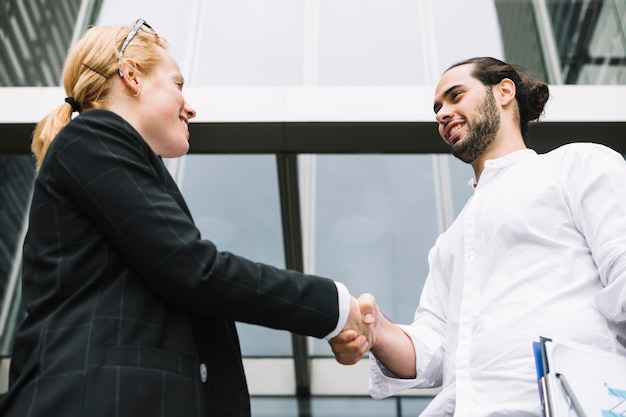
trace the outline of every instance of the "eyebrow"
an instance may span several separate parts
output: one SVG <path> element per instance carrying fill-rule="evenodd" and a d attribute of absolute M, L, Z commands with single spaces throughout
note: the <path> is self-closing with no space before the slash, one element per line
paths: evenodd
<path fill-rule="evenodd" d="M 458 84 L 452 86 L 445 91 L 442 96 L 442 100 L 449 96 L 452 92 L 454 90 L 462 86 L 460 85 L 462 84 Z M 436 101 L 434 104 L 433 109 L 436 114 L 442 106 L 440 101 Z"/>

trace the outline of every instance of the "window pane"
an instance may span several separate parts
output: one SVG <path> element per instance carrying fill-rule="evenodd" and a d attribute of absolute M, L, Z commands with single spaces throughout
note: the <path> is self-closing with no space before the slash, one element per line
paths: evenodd
<path fill-rule="evenodd" d="M 458 215 L 470 196 L 473 194 L 473 188 L 469 185 L 469 181 L 475 178 L 474 172 L 470 165 L 461 161 L 452 155 L 448 155 L 448 164 L 450 176 L 450 184 L 452 196 L 453 212 L 454 219 Z M 434 246 L 434 241 L 432 243 Z"/>
<path fill-rule="evenodd" d="M 376 400 L 369 398 L 347 397 L 345 398 L 342 397 L 338 398 L 312 398 L 312 410 L 311 417 L 343 417 L 347 416 L 354 417 L 396 417 L 396 398 L 391 398 L 380 400 Z"/>
<path fill-rule="evenodd" d="M 184 67 L 186 53 L 191 53 L 187 49 L 189 44 L 188 39 L 192 14 L 193 0 L 177 0 L 178 7 L 172 7 L 172 3 L 149 0 L 134 0 L 130 2 L 126 0 L 105 0 L 102 5 L 97 21 L 97 25 L 124 25 L 131 26 L 139 18 L 146 20 L 155 31 L 165 37 L 168 41 L 169 51 L 179 64 L 183 72 L 189 69 Z"/>
<path fill-rule="evenodd" d="M 194 85 L 229 86 L 267 86 L 300 85 L 302 78 L 302 58 L 305 14 L 303 0 L 266 0 L 262 1 L 240 0 L 235 2 L 219 0 L 204 1 L 202 22 L 198 42 L 198 51 L 194 81 Z"/>
<path fill-rule="evenodd" d="M 21 256 L 16 256 L 23 242 L 23 231 L 35 173 L 35 165 L 33 157 L 24 155 L 20 156 L 0 155 L 0 217 L 0 277 L 0 299 L 10 304 L 19 302 L 19 271 L 15 268 L 21 264 Z M 10 315 L 6 318 L 8 323 L 0 323 L 0 327 L 5 331 L 0 338 L 0 356 L 10 353 L 15 325 L 22 317 L 23 309 L 16 310 L 19 305 L 15 304 Z M 7 293 L 7 289 L 14 289 Z"/>
<path fill-rule="evenodd" d="M 319 2 L 319 71 L 318 80 L 320 85 L 422 85 L 427 83 L 425 72 L 426 68 L 421 39 L 422 37 L 418 2 L 411 0 L 389 0 L 382 2 L 355 0 L 344 0 L 340 1 Z"/>
<path fill-rule="evenodd" d="M 76 20 L 79 16 L 81 0 L 69 0 L 62 2 L 13 0 L 0 2 L 0 39 L 2 43 L 0 50 L 0 86 L 51 86 L 60 85 L 60 74 L 67 49 L 70 44 Z"/>
<path fill-rule="evenodd" d="M 373 293 L 382 309 L 390 319 L 400 322 L 411 322 L 427 271 L 427 254 L 438 233 L 432 157 L 428 155 L 316 155 L 314 168 L 307 168 L 307 161 L 302 161 L 301 180 L 306 183 L 308 174 L 315 177 L 315 186 L 309 194 L 302 194 L 303 207 L 312 206 L 308 215 L 303 215 L 303 222 L 313 226 L 304 225 L 305 230 L 313 230 L 308 258 L 313 272 L 344 282 L 353 294 L 358 295 L 364 292 Z M 314 355 L 331 354 L 327 342 L 314 340 Z"/>
<path fill-rule="evenodd" d="M 428 405 L 432 401 L 432 397 L 404 397 L 400 399 L 401 405 L 401 412 L 398 417 L 415 417 L 419 415 Z"/>
<path fill-rule="evenodd" d="M 475 56 L 492 56 L 500 59 L 504 57 L 502 38 L 495 3 L 503 0 L 445 0 L 429 2 L 432 8 L 431 16 L 434 34 L 434 44 L 429 45 L 436 53 L 439 69 L 432 77 L 431 82 L 436 84 L 442 72 L 455 62 Z M 463 22 L 457 25 L 451 24 L 451 15 L 463 17 Z M 504 0 L 507 3 L 517 3 L 514 1 Z"/>
<path fill-rule="evenodd" d="M 182 174 L 178 180 L 183 194 L 193 215 L 195 222 L 203 237 L 215 243 L 220 250 L 232 252 L 250 259 L 279 267 L 285 267 L 275 156 L 271 155 L 188 155 L 182 161 Z M 291 338 L 288 332 L 238 323 L 243 355 L 279 356 L 291 354 Z"/>
<path fill-rule="evenodd" d="M 0 249 L 0 296 L 2 296 L 14 263 L 17 246 L 22 244 L 17 241 L 22 230 L 33 182 L 35 170 L 33 158 L 29 156 L 12 156 L 0 155 L 0 200 L 2 204 L 0 211 Z"/>
<path fill-rule="evenodd" d="M 288 398 L 260 397 L 251 397 L 251 415 L 255 417 L 299 417 L 298 406 L 296 399 L 292 397 Z"/>

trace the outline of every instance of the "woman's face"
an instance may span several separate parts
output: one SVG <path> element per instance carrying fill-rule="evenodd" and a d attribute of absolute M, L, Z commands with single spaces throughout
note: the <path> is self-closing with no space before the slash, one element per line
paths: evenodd
<path fill-rule="evenodd" d="M 189 120 L 195 116 L 196 112 L 185 100 L 182 93 L 184 81 L 178 65 L 171 55 L 164 49 L 158 48 L 162 56 L 162 62 L 148 75 L 143 75 L 140 87 L 138 116 L 139 122 L 138 131 L 154 152 L 161 157 L 170 158 L 180 157 L 189 151 Z"/>

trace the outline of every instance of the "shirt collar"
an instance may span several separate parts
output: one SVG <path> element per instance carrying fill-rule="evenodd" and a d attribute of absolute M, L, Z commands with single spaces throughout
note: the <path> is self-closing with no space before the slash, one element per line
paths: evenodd
<path fill-rule="evenodd" d="M 519 162 L 537 155 L 536 151 L 527 148 L 513 152 L 499 158 L 485 161 L 485 169 L 496 169 L 510 166 Z"/>
<path fill-rule="evenodd" d="M 526 148 L 521 150 L 515 151 L 499 158 L 485 161 L 485 165 L 479 181 L 477 184 L 472 178 L 468 184 L 475 190 L 478 185 L 487 183 L 491 181 L 498 170 L 514 165 L 522 161 L 536 156 L 538 154 L 534 150 Z"/>

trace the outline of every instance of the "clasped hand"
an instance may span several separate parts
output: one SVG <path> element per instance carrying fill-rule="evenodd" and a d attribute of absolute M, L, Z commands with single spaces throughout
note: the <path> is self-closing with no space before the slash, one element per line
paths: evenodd
<path fill-rule="evenodd" d="M 381 314 L 373 296 L 367 293 L 362 295 L 357 299 L 351 296 L 351 305 L 349 318 L 341 333 L 328 341 L 330 345 L 337 361 L 342 364 L 347 365 L 351 365 L 357 363 L 375 344 L 375 340 L 377 319 Z"/>

